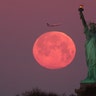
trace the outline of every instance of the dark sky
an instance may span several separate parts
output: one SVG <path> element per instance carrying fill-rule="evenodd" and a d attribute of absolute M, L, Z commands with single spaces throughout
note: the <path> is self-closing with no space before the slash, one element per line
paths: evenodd
<path fill-rule="evenodd" d="M 68 93 L 73 93 L 75 88 L 79 88 L 80 81 L 86 77 L 87 69 L 84 50 L 85 38 L 83 31 L 83 27 L 80 20 L 79 15 L 78 8 L 80 4 L 83 4 L 85 9 L 84 13 L 86 18 L 86 20 L 88 23 L 92 21 L 96 22 L 96 0 L 1 0 L 0 3 L 0 96 L 15 96 L 15 94 L 25 92 L 23 91 L 30 90 L 37 87 L 41 89 L 42 90 L 49 92 L 50 91 L 55 92 L 59 94 L 61 94 L 65 92 Z M 57 70 L 49 70 L 40 66 L 35 60 L 32 54 L 32 48 L 35 41 L 37 37 L 44 33 L 48 31 L 54 31 L 52 30 L 61 31 L 62 31 L 69 35 L 74 41 L 77 49 L 76 55 L 73 61 L 70 65 L 65 68 Z M 53 23 L 61 22 L 63 25 L 58 27 L 50 28 L 46 26 L 46 22 Z"/>

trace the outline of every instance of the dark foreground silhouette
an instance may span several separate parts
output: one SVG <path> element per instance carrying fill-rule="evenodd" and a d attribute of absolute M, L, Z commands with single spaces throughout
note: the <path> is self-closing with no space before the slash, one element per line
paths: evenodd
<path fill-rule="evenodd" d="M 26 91 L 20 95 L 19 94 L 15 96 L 67 96 L 64 92 L 62 95 L 58 95 L 57 93 L 50 92 L 46 92 L 39 90 L 41 89 L 35 88 L 37 89 L 34 89 L 30 91 Z M 77 95 L 71 94 L 68 96 L 75 96 Z"/>

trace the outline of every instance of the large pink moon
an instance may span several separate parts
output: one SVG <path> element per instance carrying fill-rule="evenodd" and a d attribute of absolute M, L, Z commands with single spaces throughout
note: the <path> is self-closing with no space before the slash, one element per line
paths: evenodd
<path fill-rule="evenodd" d="M 74 43 L 72 39 L 68 35 L 63 32 L 55 31 L 50 31 L 52 32 L 47 32 L 43 34 L 39 37 L 38 37 L 33 46 L 32 51 L 34 57 L 37 62 L 42 66 L 48 69 L 58 69 L 63 68 L 67 66 L 71 63 L 75 56 L 76 50 L 75 44 Z"/>

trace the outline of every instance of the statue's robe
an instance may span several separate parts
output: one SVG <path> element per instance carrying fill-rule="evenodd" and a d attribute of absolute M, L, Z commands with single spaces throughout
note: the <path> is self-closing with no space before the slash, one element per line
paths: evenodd
<path fill-rule="evenodd" d="M 86 28 L 83 29 L 85 29 L 84 34 L 85 32 L 86 38 L 85 49 L 86 61 L 88 68 L 88 75 L 86 79 L 86 82 L 91 82 L 89 83 L 94 82 L 92 83 L 96 82 L 96 33 L 92 32 L 87 26 Z M 94 29 L 93 31 L 95 31 Z"/>

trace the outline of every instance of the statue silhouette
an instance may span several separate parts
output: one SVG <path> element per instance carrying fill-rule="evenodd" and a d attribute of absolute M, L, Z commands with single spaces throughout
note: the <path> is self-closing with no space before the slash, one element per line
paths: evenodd
<path fill-rule="evenodd" d="M 80 14 L 80 18 L 82 21 L 82 23 L 84 27 L 84 31 L 86 38 L 85 49 L 86 61 L 88 68 L 88 72 L 87 76 L 83 81 L 82 79 L 81 83 L 96 83 L 96 24 L 93 22 L 91 22 L 91 23 L 87 25 L 86 21 L 83 14 L 84 8 L 83 10 L 83 6 L 82 4 L 78 10 Z"/>

